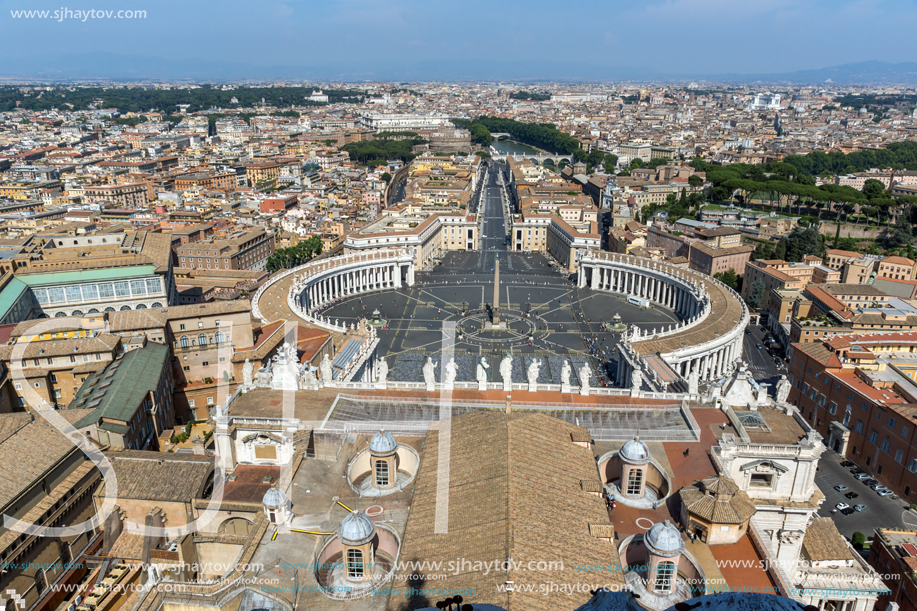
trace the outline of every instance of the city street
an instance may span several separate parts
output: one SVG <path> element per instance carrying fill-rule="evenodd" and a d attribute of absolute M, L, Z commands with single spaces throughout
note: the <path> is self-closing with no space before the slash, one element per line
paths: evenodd
<path fill-rule="evenodd" d="M 748 364 L 749 371 L 754 379 L 758 382 L 770 385 L 770 392 L 773 393 L 777 382 L 787 370 L 778 368 L 774 361 L 774 357 L 769 354 L 764 344 L 764 331 L 759 325 L 748 325 L 750 332 L 745 334 L 743 348 L 743 358 Z M 762 348 L 758 348 L 759 344 Z"/>
<path fill-rule="evenodd" d="M 849 539 L 855 531 L 862 532 L 869 541 L 872 537 L 876 528 L 917 528 L 917 518 L 906 509 L 907 505 L 903 500 L 880 496 L 865 484 L 854 478 L 849 469 L 839 464 L 844 458 L 830 450 L 826 450 L 819 462 L 819 470 L 814 480 L 825 496 L 825 500 L 819 510 L 818 515 L 833 518 L 840 532 Z M 844 502 L 851 506 L 861 503 L 868 507 L 865 511 L 844 515 L 839 511 L 833 514 L 831 512 L 839 502 Z M 851 491 L 860 495 L 854 499 L 848 499 L 843 495 Z M 838 485 L 848 486 L 848 491 L 840 492 L 833 488 Z"/>

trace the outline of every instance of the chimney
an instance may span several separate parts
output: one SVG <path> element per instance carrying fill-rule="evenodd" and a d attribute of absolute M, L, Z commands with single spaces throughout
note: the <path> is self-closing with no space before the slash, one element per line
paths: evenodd
<path fill-rule="evenodd" d="M 196 435 L 192 441 L 192 451 L 193 455 L 197 455 L 201 456 L 205 455 L 204 440 L 200 436 Z"/>
<path fill-rule="evenodd" d="M 506 402 L 505 413 L 506 415 L 510 415 L 512 411 L 511 399 L 511 395 L 507 395 L 506 398 Z"/>

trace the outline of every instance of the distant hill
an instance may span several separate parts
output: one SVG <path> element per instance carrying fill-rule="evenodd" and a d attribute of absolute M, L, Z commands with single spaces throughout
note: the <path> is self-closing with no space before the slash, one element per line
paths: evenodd
<path fill-rule="evenodd" d="M 880 84 L 917 85 L 917 62 L 897 63 L 870 61 L 782 73 L 724 74 L 700 73 L 671 73 L 660 70 L 658 66 L 613 65 L 585 62 L 514 60 L 500 58 L 432 60 L 409 58 L 394 62 L 388 57 L 383 61 L 368 60 L 357 65 L 331 59 L 318 64 L 278 65 L 258 66 L 241 62 L 183 59 L 173 60 L 137 55 L 85 52 L 76 54 L 46 56 L 32 54 L 4 61 L 0 69 L 0 82 L 7 79 L 57 81 L 88 79 L 136 80 L 155 79 L 206 82 L 253 79 L 260 81 L 306 79 L 356 82 L 360 80 L 409 81 L 448 80 L 469 81 L 512 80 L 519 82 L 591 82 L 614 81 L 651 82 L 708 81 L 718 83 L 767 83 L 857 85 Z"/>
<path fill-rule="evenodd" d="M 722 81 L 733 81 L 747 83 L 758 81 L 771 82 L 782 82 L 798 84 L 822 84 L 826 83 L 837 84 L 917 84 L 917 63 L 913 62 L 894 63 L 879 61 L 866 61 L 822 68 L 783 73 L 761 74 L 728 74 L 705 77 L 711 80 Z"/>

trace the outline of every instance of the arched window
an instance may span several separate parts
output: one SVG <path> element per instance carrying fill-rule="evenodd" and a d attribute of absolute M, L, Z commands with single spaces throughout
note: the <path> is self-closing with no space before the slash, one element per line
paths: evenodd
<path fill-rule="evenodd" d="M 389 467 L 387 461 L 381 460 L 377 460 L 375 463 L 375 481 L 376 485 L 381 487 L 389 485 Z"/>
<path fill-rule="evenodd" d="M 56 312 L 54 316 L 57 317 L 65 317 L 67 316 L 66 312 L 60 311 L 58 312 Z"/>
<path fill-rule="evenodd" d="M 189 340 L 187 336 L 182 336 L 180 339 L 180 344 L 182 348 L 186 348 L 189 347 Z"/>
<path fill-rule="evenodd" d="M 638 469 L 631 469 L 628 474 L 627 489 L 627 494 L 630 496 L 641 495 L 643 474 L 642 470 Z"/>
<path fill-rule="evenodd" d="M 656 575 L 654 585 L 654 592 L 658 594 L 666 594 L 671 593 L 676 573 L 676 568 L 674 563 L 666 561 L 667 562 L 660 562 L 656 567 Z"/>
<path fill-rule="evenodd" d="M 203 346 L 207 344 L 207 338 L 205 334 L 199 334 L 198 337 L 197 342 L 198 340 L 198 345 Z"/>
<path fill-rule="evenodd" d="M 131 309 L 131 307 L 127 305 L 124 305 L 120 307 L 120 311 L 130 311 Z"/>
<path fill-rule="evenodd" d="M 350 548 L 347 551 L 347 577 L 353 579 L 358 579 L 364 576 L 363 554 L 361 550 Z"/>
<path fill-rule="evenodd" d="M 155 302 L 151 304 L 152 309 L 153 308 L 161 308 L 163 307 L 162 303 L 158 302 Z"/>
<path fill-rule="evenodd" d="M 99 313 L 99 310 L 95 308 L 91 308 L 88 312 L 90 314 L 95 314 Z"/>
<path fill-rule="evenodd" d="M 215 340 L 217 344 L 219 344 L 223 342 L 223 336 L 221 331 L 217 331 L 215 334 Z"/>
<path fill-rule="evenodd" d="M 116 311 L 114 307 L 106 307 L 104 311 L 107 312 L 111 313 Z"/>
<path fill-rule="evenodd" d="M 140 310 L 147 309 L 147 306 L 144 304 L 138 304 L 135 309 Z"/>
<path fill-rule="evenodd" d="M 74 310 L 71 314 L 71 316 L 83 316 L 83 312 L 80 310 Z"/>

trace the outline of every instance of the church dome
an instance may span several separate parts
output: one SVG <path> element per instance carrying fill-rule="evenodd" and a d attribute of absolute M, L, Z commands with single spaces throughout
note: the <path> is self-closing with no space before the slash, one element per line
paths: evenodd
<path fill-rule="evenodd" d="M 684 544 L 677 528 L 668 520 L 664 522 L 654 524 L 644 536 L 644 541 L 647 547 L 652 553 L 663 556 L 673 556 L 684 552 Z"/>
<path fill-rule="evenodd" d="M 375 456 L 388 456 L 394 454 L 398 448 L 398 444 L 392 434 L 383 430 L 374 434 L 369 443 L 369 451 Z"/>
<path fill-rule="evenodd" d="M 288 503 L 288 498 L 285 493 L 275 486 L 273 486 L 267 490 L 262 501 L 263 505 L 269 508 L 278 508 L 284 506 Z"/>
<path fill-rule="evenodd" d="M 343 543 L 350 545 L 361 545 L 372 539 L 375 535 L 375 526 L 366 514 L 358 511 L 354 511 L 344 519 L 341 524 L 339 535 Z"/>
<path fill-rule="evenodd" d="M 650 453 L 646 444 L 636 437 L 625 443 L 619 453 L 621 458 L 625 461 L 632 464 L 647 464 L 650 460 Z"/>

